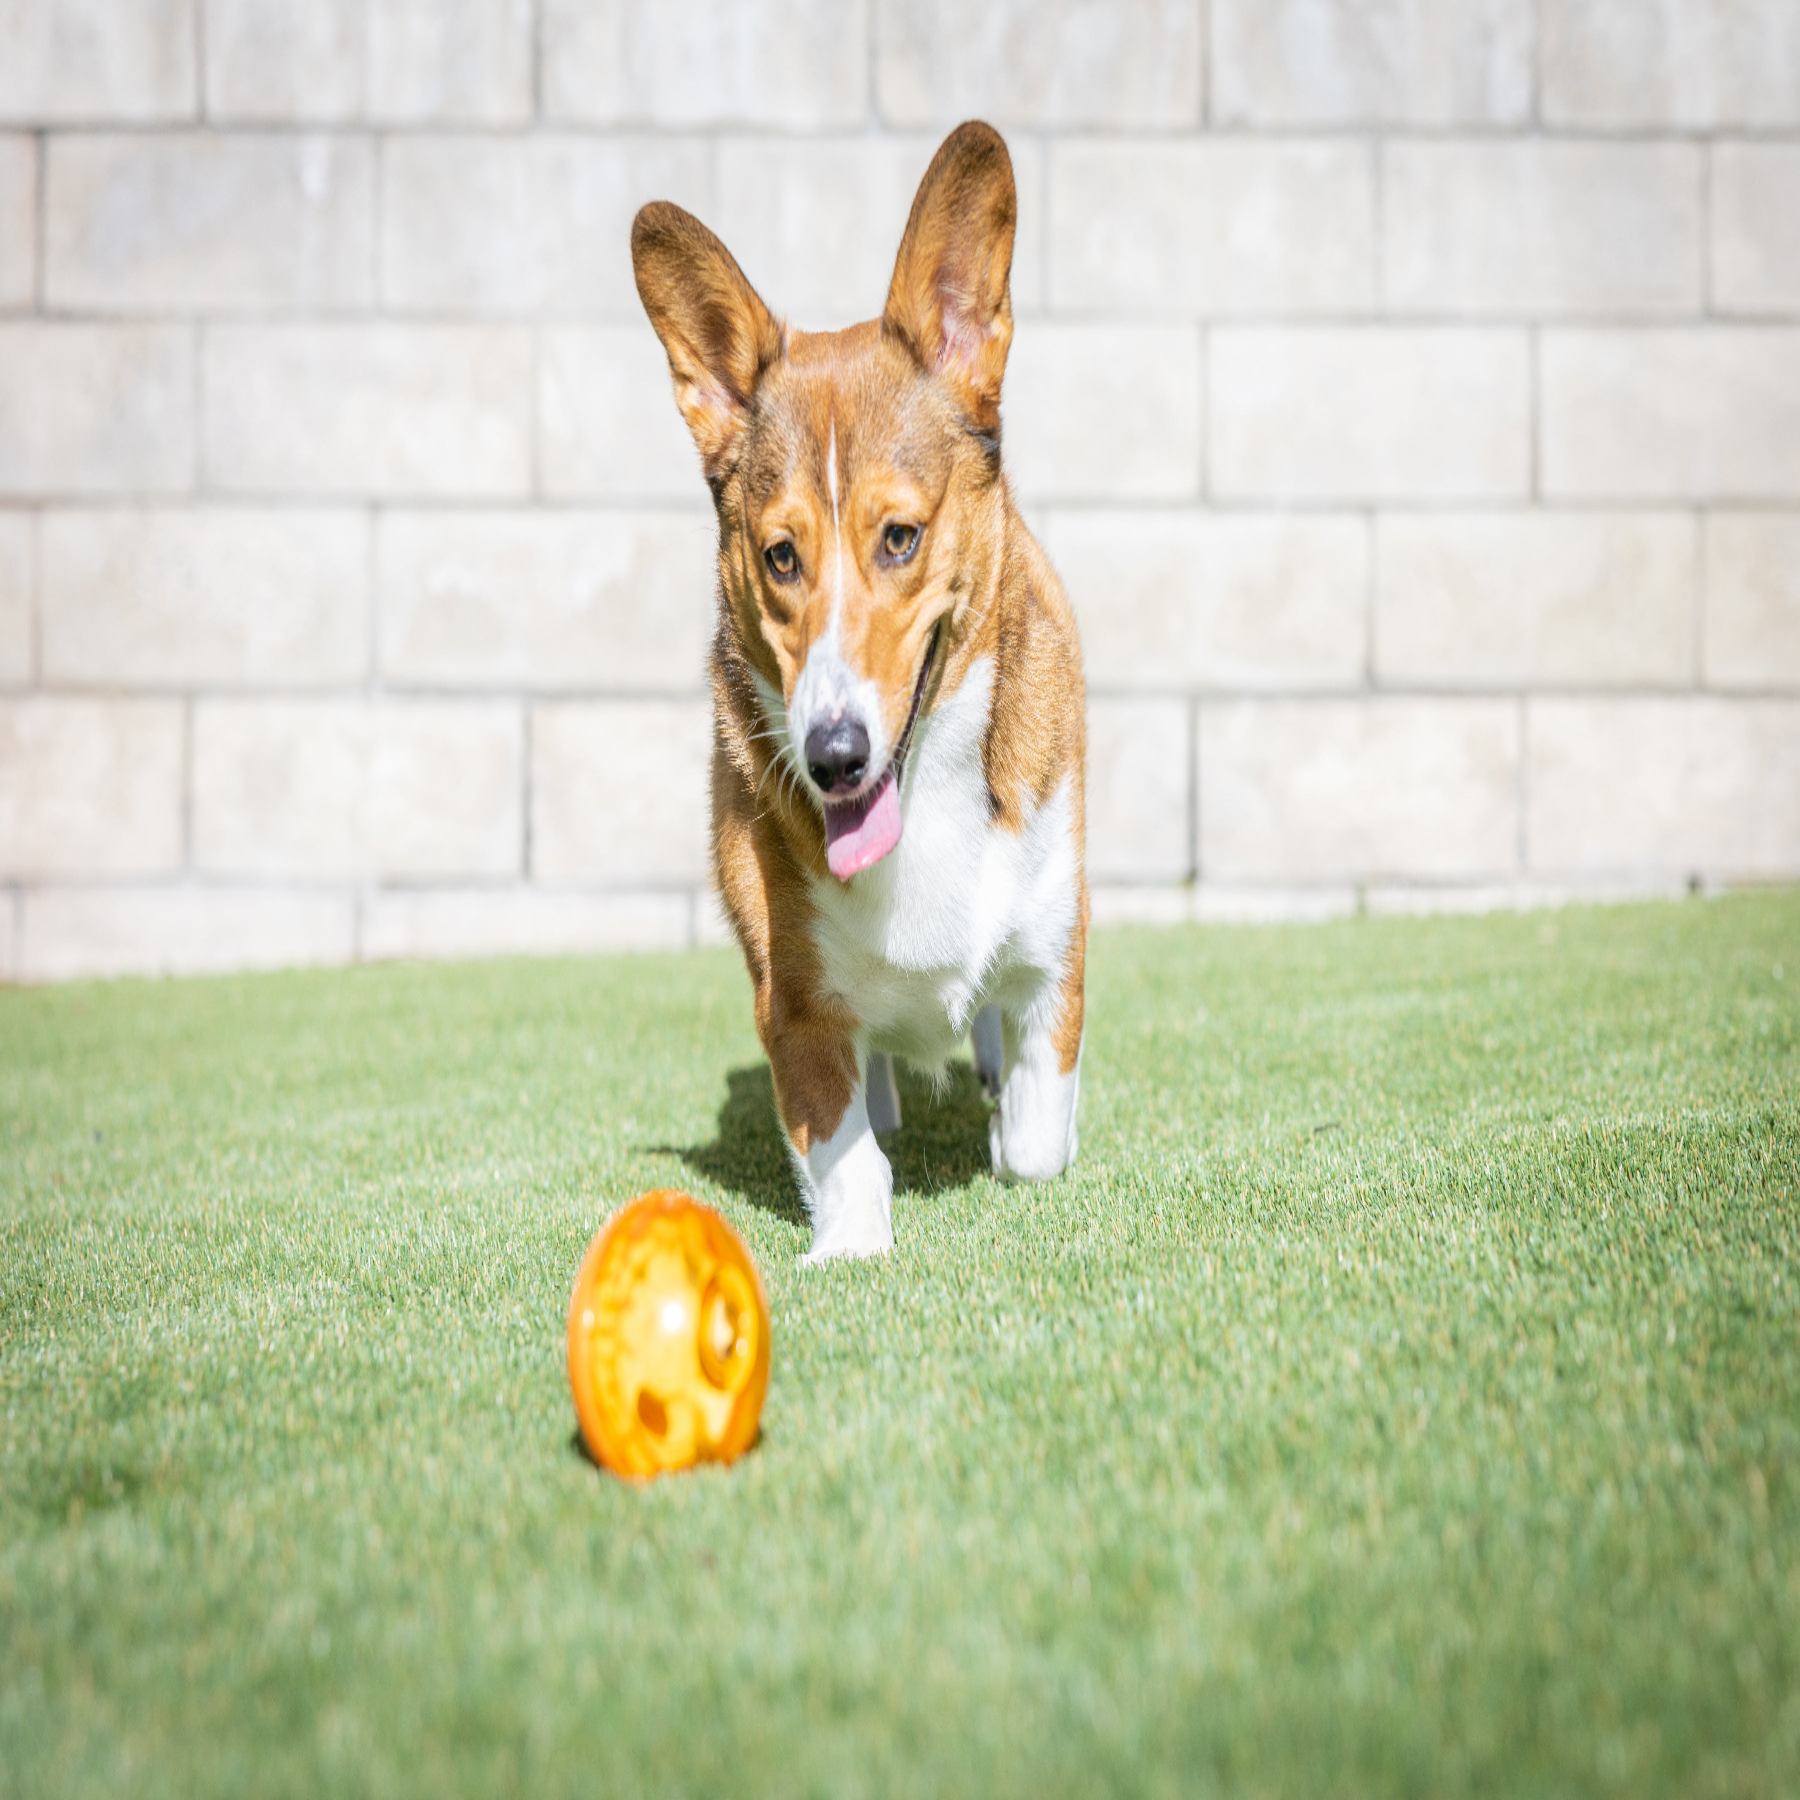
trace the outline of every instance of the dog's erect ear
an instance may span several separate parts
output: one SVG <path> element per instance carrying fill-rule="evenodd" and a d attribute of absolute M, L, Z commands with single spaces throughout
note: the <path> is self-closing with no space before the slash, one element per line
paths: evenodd
<path fill-rule="evenodd" d="M 898 255 L 882 326 L 906 341 L 923 366 L 954 383 L 976 428 L 990 434 L 998 431 L 1000 390 L 1013 329 L 1009 279 L 1017 216 L 1016 192 L 1009 154 L 999 134 L 983 122 L 971 121 L 959 126 L 939 148 L 916 194 Z"/>
<path fill-rule="evenodd" d="M 708 478 L 716 478 L 728 464 L 748 414 L 749 403 L 760 375 L 781 353 L 781 329 L 721 241 L 692 215 L 670 202 L 653 202 L 637 212 L 631 235 L 634 274 L 641 301 L 668 355 L 677 403 L 699 449 Z"/>

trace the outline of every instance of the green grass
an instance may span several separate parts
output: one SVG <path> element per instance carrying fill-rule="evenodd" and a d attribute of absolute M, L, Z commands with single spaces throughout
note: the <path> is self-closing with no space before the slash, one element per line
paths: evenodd
<path fill-rule="evenodd" d="M 1045 1189 L 1004 1190 L 985 1174 L 985 1109 L 965 1069 L 938 1110 L 908 1086 L 891 1259 L 809 1271 L 739 966 L 732 955 L 342 972 L 0 993 L 0 1794 L 1419 1794 L 1794 1794 L 1800 1767 L 1800 893 L 1482 920 L 1095 935 L 1079 1166 Z M 621 1199 L 674 1182 L 722 1206 L 758 1255 L 774 1309 L 775 1359 L 761 1445 L 738 1465 L 633 1488 L 599 1473 L 577 1451 L 562 1362 L 566 1294 L 583 1244 Z"/>

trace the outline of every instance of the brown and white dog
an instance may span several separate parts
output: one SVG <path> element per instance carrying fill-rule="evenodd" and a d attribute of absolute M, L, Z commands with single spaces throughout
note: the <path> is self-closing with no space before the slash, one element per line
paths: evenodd
<path fill-rule="evenodd" d="M 892 1173 L 874 1135 L 900 1124 L 890 1056 L 936 1071 L 972 1032 L 977 1071 L 998 1102 L 989 1137 L 995 1173 L 1028 1180 L 1056 1176 L 1074 1156 L 1088 906 L 1084 870 L 1085 699 L 1076 627 L 1056 577 L 1020 518 L 1000 466 L 1000 392 L 1013 328 L 1009 283 L 1017 205 L 1009 153 L 991 127 L 968 122 L 941 145 L 911 207 L 882 319 L 828 334 L 794 331 L 772 316 L 718 238 L 676 205 L 655 202 L 637 214 L 631 240 L 638 292 L 668 355 L 678 404 L 701 454 L 719 525 L 719 614 L 711 661 L 715 706 L 712 794 L 715 877 L 754 982 L 756 1020 L 813 1233 L 810 1260 L 890 1249 Z"/>

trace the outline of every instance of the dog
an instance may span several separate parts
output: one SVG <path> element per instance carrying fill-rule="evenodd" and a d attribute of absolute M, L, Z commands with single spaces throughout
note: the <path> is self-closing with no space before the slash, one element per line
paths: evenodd
<path fill-rule="evenodd" d="M 991 1166 L 1002 1179 L 1054 1178 L 1074 1157 L 1085 1000 L 1085 692 L 1076 624 L 1056 576 L 1019 515 L 1001 465 L 1001 387 L 1013 331 L 1009 279 L 1018 208 L 1009 153 L 992 127 L 969 121 L 940 146 L 911 205 L 882 317 L 836 332 L 802 333 L 773 316 L 720 240 L 681 207 L 656 201 L 637 213 L 630 238 L 638 293 L 668 358 L 677 404 L 698 449 L 718 521 L 718 621 L 713 646 L 712 842 L 715 883 L 747 962 L 782 1125 L 813 1233 L 806 1261 L 884 1253 L 892 1247 L 892 1170 L 876 1139 L 901 1123 L 891 1058 L 940 1075 L 967 1035 L 989 1097 Z"/>

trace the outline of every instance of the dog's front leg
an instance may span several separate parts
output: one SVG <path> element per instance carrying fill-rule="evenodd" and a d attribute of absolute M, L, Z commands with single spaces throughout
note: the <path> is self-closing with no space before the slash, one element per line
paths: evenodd
<path fill-rule="evenodd" d="M 789 1136 L 790 1148 L 813 1227 L 812 1244 L 802 1261 L 814 1264 L 836 1256 L 860 1257 L 884 1253 L 894 1246 L 891 1220 L 892 1170 L 871 1128 L 864 1088 L 859 1083 L 836 1131 L 827 1141 L 816 1141 L 802 1154 Z"/>
<path fill-rule="evenodd" d="M 1084 1003 L 1078 975 L 1059 984 L 1051 981 L 1018 1013 L 1003 1011 L 1005 1069 L 990 1126 L 990 1152 L 994 1173 L 1004 1179 L 1047 1180 L 1062 1172 L 1076 1156 L 1079 1073 Z"/>
<path fill-rule="evenodd" d="M 812 1245 L 802 1260 L 816 1263 L 835 1256 L 868 1256 L 892 1249 L 892 1171 L 874 1136 L 855 1043 L 838 1021 L 812 1019 L 765 1037 L 790 1156 L 813 1229 Z"/>

